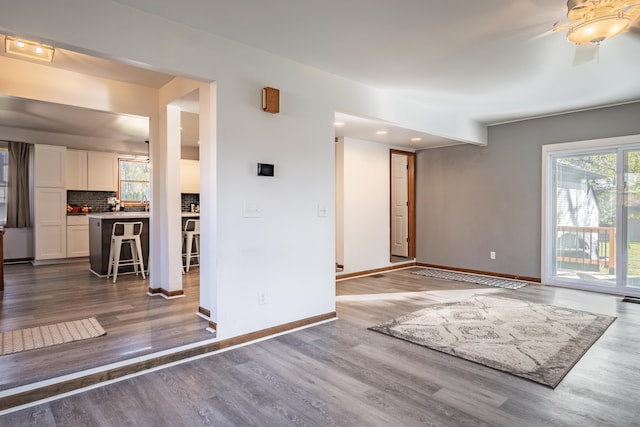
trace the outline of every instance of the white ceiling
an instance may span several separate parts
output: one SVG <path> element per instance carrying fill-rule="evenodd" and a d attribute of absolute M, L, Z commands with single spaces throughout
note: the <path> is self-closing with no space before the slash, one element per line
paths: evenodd
<path fill-rule="evenodd" d="M 13 97 L 0 94 L 0 126 L 44 132 L 80 136 L 90 138 L 101 138 L 129 143 L 138 143 L 149 139 L 148 118 L 87 109 L 72 106 Z M 57 48 L 54 55 L 54 60 L 49 66 L 99 77 L 158 89 L 169 82 L 174 76 L 75 52 Z M 175 102 L 182 109 L 181 118 L 182 125 L 181 142 L 183 146 L 197 147 L 199 139 L 198 118 L 198 93 L 194 92 Z M 11 57 L 0 48 L 0 56 Z"/>
<path fill-rule="evenodd" d="M 566 0 L 395 0 L 325 0 L 321 2 L 302 2 L 298 0 L 236 0 L 232 2 L 221 0 L 113 0 L 121 4 L 210 33 L 222 36 L 375 87 L 405 96 L 421 103 L 489 124 L 630 102 L 640 100 L 640 25 L 637 21 L 631 31 L 604 42 L 599 50 L 599 59 L 574 67 L 575 46 L 567 41 L 564 33 L 550 31 L 555 21 L 565 21 Z M 350 136 L 418 148 L 447 144 L 453 141 L 426 134 L 415 135 L 424 138 L 419 144 L 406 142 L 414 133 L 393 124 L 338 114 L 336 120 L 347 123 L 336 131 L 338 136 Z M 110 69 L 109 73 L 122 73 L 101 63 L 91 69 L 85 63 L 73 64 L 69 66 L 84 68 L 89 73 Z M 161 84 L 166 75 L 159 74 L 152 80 L 138 69 L 147 85 Z M 374 134 L 382 126 L 388 126 L 388 134 L 383 138 Z M 124 74 L 134 72 L 130 67 Z"/>
<path fill-rule="evenodd" d="M 114 0 L 119 3 L 210 33 L 226 37 L 371 86 L 391 91 L 430 105 L 467 116 L 483 123 L 490 124 L 640 100 L 640 80 L 637 76 L 640 68 L 640 38 L 637 21 L 634 30 L 604 42 L 601 47 L 599 63 L 592 61 L 577 67 L 573 66 L 575 46 L 567 41 L 564 33 L 550 31 L 554 23 L 566 21 L 566 0 L 347 0 L 327 0 L 315 2 L 292 0 L 182 0 Z"/>

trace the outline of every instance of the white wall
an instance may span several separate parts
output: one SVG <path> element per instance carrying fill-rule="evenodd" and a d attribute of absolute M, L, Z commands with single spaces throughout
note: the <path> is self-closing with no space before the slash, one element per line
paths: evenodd
<path fill-rule="evenodd" d="M 337 138 L 335 142 L 335 156 L 336 178 L 336 264 L 344 265 L 344 138 Z"/>
<path fill-rule="evenodd" d="M 211 267 L 201 271 L 201 283 L 217 282 L 217 318 L 219 337 L 229 337 L 333 311 L 335 307 L 335 227 L 334 114 L 337 109 L 413 126 L 418 131 L 432 125 L 435 133 L 482 142 L 482 129 L 475 135 L 465 126 L 462 134 L 457 135 L 457 123 L 446 119 L 446 114 L 396 98 L 381 92 L 219 37 L 212 36 L 119 4 L 97 0 L 70 0 L 55 2 L 41 0 L 14 2 L 4 5 L 0 18 L 0 31 L 37 38 L 55 45 L 114 58 L 121 58 L 171 73 L 216 82 L 215 118 L 209 124 L 215 132 L 215 150 L 204 154 L 201 141 L 201 167 L 216 174 L 204 174 L 207 186 L 215 185 L 214 200 L 203 192 L 201 206 L 216 212 L 202 215 L 203 249 L 212 248 L 202 261 Z M 271 114 L 261 111 L 261 89 L 266 86 L 280 88 L 281 113 Z M 275 163 L 275 177 L 256 177 L 257 162 Z M 106 105 L 107 97 L 96 99 L 86 95 L 84 102 Z M 377 229 L 389 209 L 383 209 L 371 226 Z M 260 218 L 247 217 L 243 211 L 260 210 Z M 375 256 L 371 263 L 380 268 L 384 256 Z M 375 196 L 369 206 L 377 210 L 382 204 Z M 389 244 L 376 233 L 375 246 Z M 362 261 L 354 261 L 354 268 L 368 268 Z M 266 294 L 266 304 L 258 304 L 258 296 Z M 345 241 L 352 240 L 346 233 L 352 232 L 345 223 Z M 377 150 L 370 148 L 377 166 Z"/>
<path fill-rule="evenodd" d="M 5 260 L 26 259 L 30 259 L 34 257 L 33 238 L 33 233 L 32 228 L 5 228 L 5 233 L 3 237 L 3 256 Z"/>
<path fill-rule="evenodd" d="M 344 214 L 344 270 L 341 274 L 366 271 L 393 265 L 390 260 L 390 149 L 397 147 L 351 138 L 344 138 Z"/>

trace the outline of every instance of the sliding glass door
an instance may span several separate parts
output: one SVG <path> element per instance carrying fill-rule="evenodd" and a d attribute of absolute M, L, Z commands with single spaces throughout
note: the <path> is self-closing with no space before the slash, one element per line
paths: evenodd
<path fill-rule="evenodd" d="M 622 251 L 622 258 L 624 259 L 623 282 L 625 286 L 637 289 L 640 289 L 640 151 L 635 150 L 623 151 L 624 157 L 624 173 L 625 179 L 623 193 L 622 207 L 624 218 L 625 244 Z"/>
<path fill-rule="evenodd" d="M 546 210 L 543 268 L 547 282 L 587 289 L 634 295 L 640 294 L 640 145 L 620 145 L 616 146 L 561 150 L 556 149 L 546 154 L 545 206 Z"/>

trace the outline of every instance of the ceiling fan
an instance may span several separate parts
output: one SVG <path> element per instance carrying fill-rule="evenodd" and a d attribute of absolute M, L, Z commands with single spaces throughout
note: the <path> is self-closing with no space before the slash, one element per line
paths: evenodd
<path fill-rule="evenodd" d="M 552 31 L 560 31 L 568 29 L 567 40 L 577 45 L 576 56 L 574 60 L 574 65 L 579 65 L 595 58 L 601 43 L 610 38 L 628 31 L 638 32 L 637 28 L 631 26 L 640 16 L 640 1 L 636 0 L 567 0 L 567 18 L 571 21 L 561 24 L 555 23 Z"/>

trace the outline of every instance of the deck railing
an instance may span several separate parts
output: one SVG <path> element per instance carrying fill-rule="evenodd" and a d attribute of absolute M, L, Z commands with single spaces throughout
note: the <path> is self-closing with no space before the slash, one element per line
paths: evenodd
<path fill-rule="evenodd" d="M 568 263 L 572 265 L 585 267 L 611 269 L 615 269 L 616 240 L 615 227 L 587 227 L 565 226 L 557 226 L 558 244 L 556 248 L 557 258 L 557 262 Z"/>

